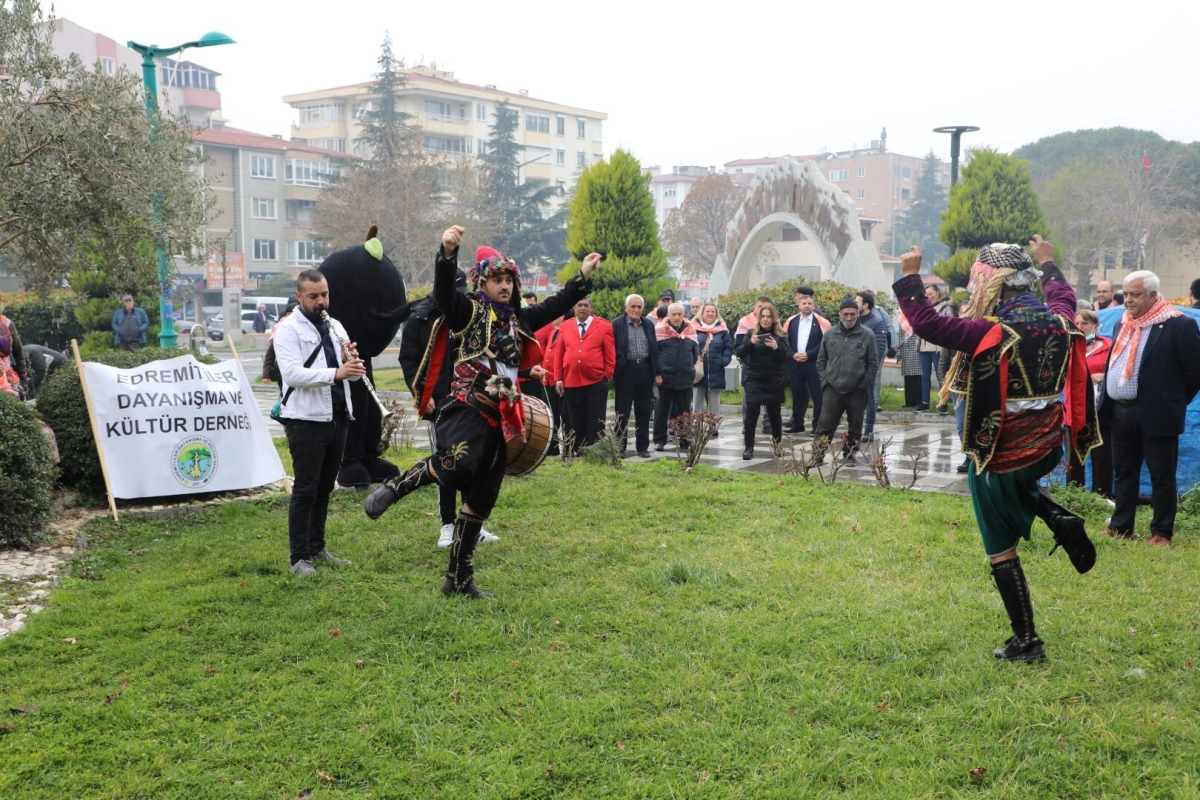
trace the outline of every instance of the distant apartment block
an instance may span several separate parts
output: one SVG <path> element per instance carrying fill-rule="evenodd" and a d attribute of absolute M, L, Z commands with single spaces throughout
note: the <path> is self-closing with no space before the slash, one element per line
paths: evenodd
<path fill-rule="evenodd" d="M 911 208 L 915 186 L 925 166 L 925 157 L 900 155 L 886 151 L 886 140 L 875 140 L 869 148 L 790 157 L 798 161 L 818 161 L 826 177 L 845 192 L 855 202 L 860 218 L 865 222 L 864 231 L 882 255 L 893 255 L 906 249 L 902 242 L 894 242 L 894 222 Z M 757 172 L 774 164 L 778 158 L 737 159 L 725 164 L 725 169 L 736 180 L 749 186 Z M 949 169 L 940 163 L 934 180 L 948 192 L 949 187 Z"/>
<path fill-rule="evenodd" d="M 422 66 L 403 70 L 407 81 L 399 93 L 403 110 L 412 116 L 411 122 L 422 128 L 425 149 L 455 158 L 482 155 L 495 119 L 496 103 L 507 100 L 518 115 L 516 138 L 524 149 L 520 179 L 569 189 L 578 170 L 604 159 L 602 127 L 607 114 L 532 97 L 526 91 L 508 92 L 491 85 L 482 86 L 460 82 L 453 73 Z M 370 93 L 370 82 L 289 95 L 282 99 L 298 112 L 290 137 L 318 148 L 355 155 L 369 155 L 362 137 L 361 115 L 373 108 L 378 99 Z"/>
<path fill-rule="evenodd" d="M 249 288 L 282 273 L 293 275 L 319 264 L 323 255 L 313 236 L 312 226 L 318 194 L 353 156 L 234 128 L 214 119 L 213 127 L 197 134 L 195 140 L 211 160 L 204 168 L 211 195 L 215 196 L 220 213 L 210 224 L 206 236 L 210 253 L 240 254 Z"/>
<path fill-rule="evenodd" d="M 645 172 L 651 176 L 650 189 L 654 202 L 657 223 L 661 229 L 671 211 L 681 206 L 694 183 L 715 171 L 714 167 L 686 166 L 672 167 L 669 173 L 665 172 L 658 166 L 647 167 Z"/>
<path fill-rule="evenodd" d="M 161 107 L 178 116 L 186 117 L 195 127 L 204 127 L 214 118 L 220 118 L 221 99 L 217 86 L 219 73 L 189 61 L 178 61 L 167 58 L 160 60 L 158 65 L 159 101 Z M 55 54 L 61 58 L 76 54 L 85 66 L 96 66 L 104 74 L 115 75 L 122 66 L 140 79 L 142 75 L 141 57 L 124 45 L 105 35 L 93 32 L 67 19 L 57 18 L 50 23 L 53 29 L 52 44 Z"/>

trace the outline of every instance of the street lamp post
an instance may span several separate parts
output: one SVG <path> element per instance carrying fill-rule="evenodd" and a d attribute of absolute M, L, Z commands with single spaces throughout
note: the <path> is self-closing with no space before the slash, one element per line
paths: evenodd
<path fill-rule="evenodd" d="M 940 133 L 947 133 L 951 135 L 951 178 L 950 183 L 951 187 L 957 183 L 958 171 L 958 166 L 960 154 L 960 140 L 963 133 L 975 132 L 981 129 L 976 126 L 945 126 L 933 129 L 933 132 Z"/>
<path fill-rule="evenodd" d="M 150 134 L 154 138 L 158 127 L 157 68 L 156 59 L 173 56 L 188 48 L 214 46 L 235 43 L 232 38 L 220 32 L 208 32 L 198 40 L 171 47 L 160 47 L 156 45 L 144 45 L 129 41 L 127 46 L 142 56 L 143 81 L 145 96 L 145 104 L 151 127 Z M 158 277 L 160 284 L 160 324 L 159 343 L 162 348 L 174 347 L 177 342 L 177 332 L 174 326 L 170 279 L 171 268 L 161 240 L 156 242 L 156 251 L 158 262 Z M 156 219 L 160 219 L 158 192 L 152 199 Z"/>

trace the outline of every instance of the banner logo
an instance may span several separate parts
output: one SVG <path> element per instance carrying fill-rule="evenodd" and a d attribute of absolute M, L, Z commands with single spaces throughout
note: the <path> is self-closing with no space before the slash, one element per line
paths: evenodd
<path fill-rule="evenodd" d="M 211 440 L 201 436 L 190 436 L 179 442 L 173 450 L 171 460 L 171 471 L 178 482 L 189 489 L 196 489 L 207 485 L 215 475 L 217 466 L 216 448 Z"/>

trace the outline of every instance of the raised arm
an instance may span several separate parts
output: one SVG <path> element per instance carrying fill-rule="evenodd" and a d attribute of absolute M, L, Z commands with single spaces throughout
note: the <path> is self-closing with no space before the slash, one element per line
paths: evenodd
<path fill-rule="evenodd" d="M 441 246 L 437 254 L 435 262 L 433 294 L 434 300 L 444 313 L 446 322 L 453 331 L 460 331 L 470 323 L 473 311 L 472 301 L 458 291 L 455 284 L 457 275 L 457 254 L 465 229 L 460 226 L 452 226 L 443 233 Z"/>
<path fill-rule="evenodd" d="M 1054 255 L 1053 243 L 1043 240 L 1040 235 L 1035 235 L 1030 243 L 1034 258 L 1043 272 L 1041 281 L 1047 307 L 1051 312 L 1065 317 L 1070 320 L 1074 320 L 1077 307 L 1077 297 L 1073 288 L 1065 278 L 1057 264 L 1053 261 Z"/>
<path fill-rule="evenodd" d="M 925 340 L 940 346 L 973 354 L 982 340 L 994 323 L 985 320 L 969 320 L 939 315 L 935 308 L 929 304 L 924 294 L 924 283 L 919 273 L 922 259 L 920 247 L 914 245 L 901 258 L 902 278 L 893 284 L 893 291 L 915 334 Z"/>

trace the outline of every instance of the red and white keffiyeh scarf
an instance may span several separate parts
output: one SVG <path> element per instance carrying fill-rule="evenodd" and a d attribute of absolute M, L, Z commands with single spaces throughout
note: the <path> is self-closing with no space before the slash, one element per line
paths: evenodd
<path fill-rule="evenodd" d="M 668 320 L 664 319 L 655 326 L 656 338 L 659 342 L 667 339 L 680 338 L 689 339 L 693 341 L 698 341 L 696 329 L 693 323 L 686 319 L 681 329 L 677 330 L 671 326 Z"/>
<path fill-rule="evenodd" d="M 695 320 L 691 321 L 698 333 L 704 333 L 710 336 L 728 330 L 727 326 L 723 320 L 719 319 L 711 325 L 707 325 L 701 321 Z"/>
<path fill-rule="evenodd" d="M 1111 358 L 1114 362 L 1128 346 L 1131 354 L 1136 354 L 1144 330 L 1169 319 L 1182 314 L 1165 296 L 1161 296 L 1149 312 L 1135 319 L 1127 309 L 1124 313 L 1121 322 L 1121 331 L 1114 344 Z M 1135 366 L 1136 356 L 1126 358 L 1123 371 L 1123 378 L 1127 381 L 1132 378 Z"/>

